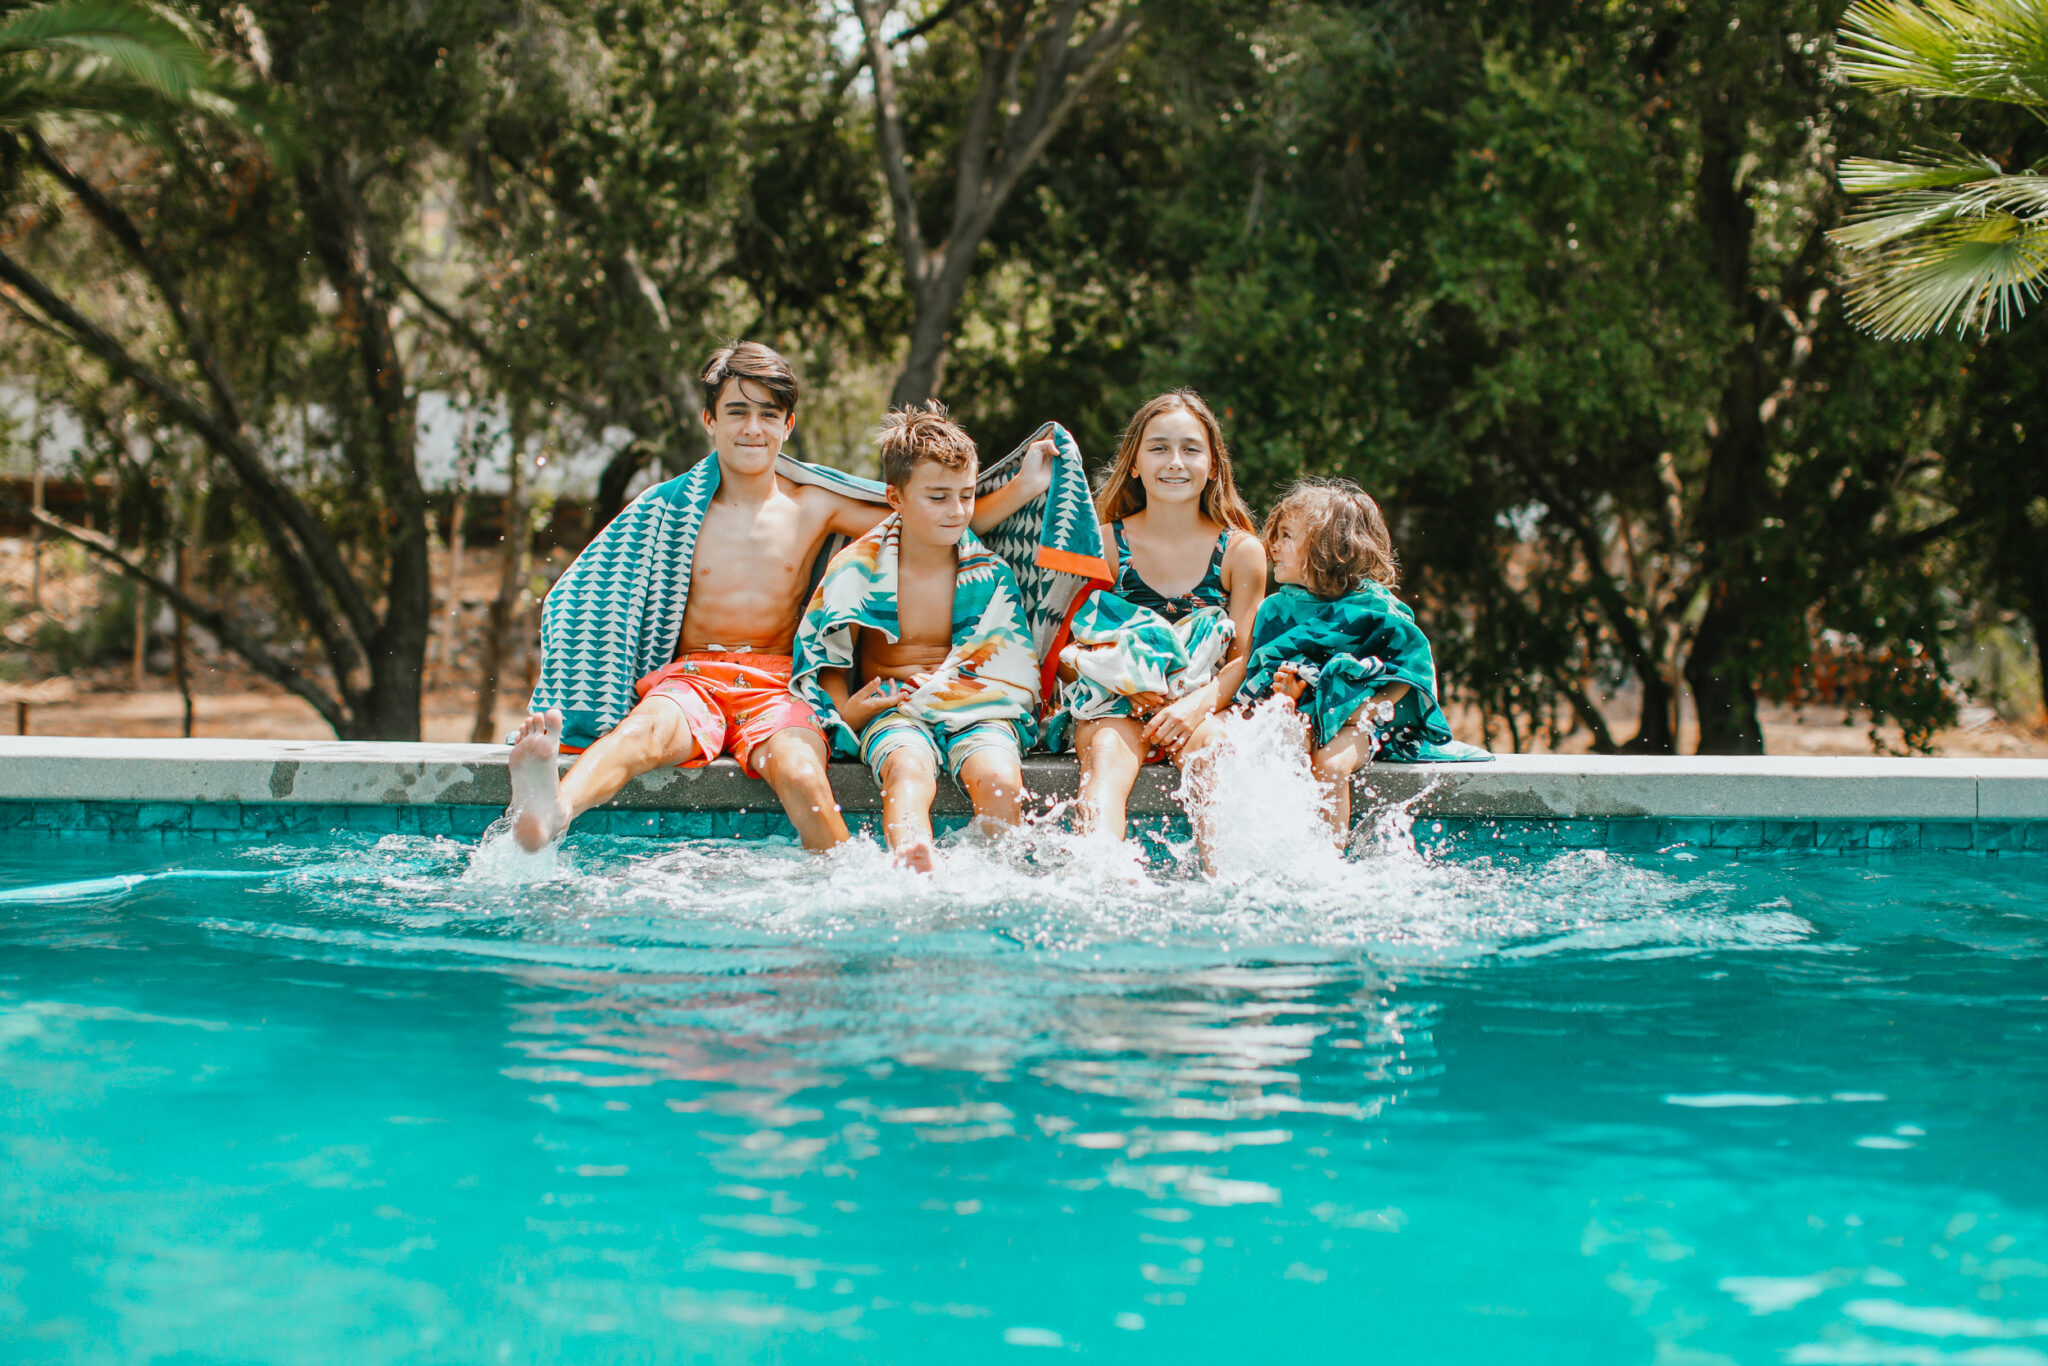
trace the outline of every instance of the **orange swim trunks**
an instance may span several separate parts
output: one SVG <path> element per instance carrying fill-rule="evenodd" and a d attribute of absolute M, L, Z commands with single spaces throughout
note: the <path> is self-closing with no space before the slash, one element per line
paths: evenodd
<path fill-rule="evenodd" d="M 704 651 L 686 653 L 668 666 L 638 681 L 636 691 L 642 699 L 659 696 L 679 706 L 699 752 L 682 767 L 702 766 L 728 750 L 749 775 L 761 776 L 751 760 L 754 750 L 778 732 L 795 726 L 822 734 L 810 705 L 788 692 L 793 662 L 791 656 L 738 652 Z"/>

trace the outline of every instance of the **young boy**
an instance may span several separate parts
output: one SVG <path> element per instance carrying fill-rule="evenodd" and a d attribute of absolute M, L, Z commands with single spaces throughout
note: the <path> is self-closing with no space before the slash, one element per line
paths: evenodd
<path fill-rule="evenodd" d="M 791 645 L 814 563 L 830 535 L 861 536 L 886 514 L 873 485 L 781 456 L 796 419 L 798 384 L 786 360 L 765 345 L 742 343 L 716 350 L 700 374 L 712 454 L 691 471 L 645 493 L 583 552 L 551 592 L 542 621 L 544 667 L 531 715 L 516 736 L 510 761 L 513 835 L 521 847 L 536 851 L 560 836 L 580 812 L 611 799 L 629 779 L 662 766 L 701 766 L 729 751 L 749 774 L 767 779 L 807 849 L 825 849 L 848 838 L 827 779 L 828 746 L 809 705 L 788 693 Z M 567 707 L 569 742 L 588 746 L 566 776 L 557 775 Z M 622 609 L 612 597 L 622 580 L 631 595 Z"/>
<path fill-rule="evenodd" d="M 983 826 L 1015 826 L 1022 819 L 1021 755 L 1036 707 L 1040 669 L 1013 572 L 974 536 L 977 452 L 970 438 L 934 403 L 890 413 L 877 434 L 890 517 L 835 557 L 807 607 L 796 641 L 792 690 L 816 709 L 839 752 L 867 762 L 883 792 L 885 838 L 901 863 L 923 872 L 933 867 L 931 809 L 941 768 L 962 784 Z"/>

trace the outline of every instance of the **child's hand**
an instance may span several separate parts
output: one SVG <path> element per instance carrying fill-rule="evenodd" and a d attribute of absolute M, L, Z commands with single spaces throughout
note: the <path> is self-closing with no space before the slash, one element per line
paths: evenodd
<path fill-rule="evenodd" d="M 877 677 L 869 679 L 863 686 L 836 707 L 841 718 L 857 735 L 876 716 L 897 703 L 902 684 L 897 680 Z"/>
<path fill-rule="evenodd" d="M 1196 730 L 1213 711 L 1210 699 L 1199 692 L 1160 708 L 1145 727 L 1143 734 L 1147 742 L 1171 753 L 1178 753 L 1193 736 Z"/>
<path fill-rule="evenodd" d="M 1049 435 L 1031 443 L 1022 461 L 1018 477 L 1034 495 L 1050 486 L 1053 463 L 1057 457 L 1057 447 Z"/>
<path fill-rule="evenodd" d="M 1166 704 L 1168 700 L 1164 694 L 1153 692 L 1143 692 L 1127 695 L 1132 715 L 1141 719 L 1148 717 Z"/>
<path fill-rule="evenodd" d="M 1285 698 L 1291 702 L 1298 703 L 1309 683 L 1292 663 L 1282 665 L 1276 670 L 1272 684 L 1272 694 Z"/>

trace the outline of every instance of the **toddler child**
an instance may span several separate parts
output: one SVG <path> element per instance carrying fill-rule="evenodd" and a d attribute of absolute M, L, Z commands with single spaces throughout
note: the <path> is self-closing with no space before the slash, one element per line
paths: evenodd
<path fill-rule="evenodd" d="M 1303 714 L 1314 773 L 1330 790 L 1325 810 L 1340 846 L 1349 838 L 1352 776 L 1370 761 L 1425 762 L 1484 760 L 1492 756 L 1454 740 L 1437 702 L 1437 683 L 1430 646 L 1408 607 L 1393 594 L 1399 571 L 1386 524 L 1375 501 L 1348 479 L 1307 479 L 1296 483 L 1266 519 L 1265 540 L 1278 589 L 1264 599 L 1254 622 L 1246 674 L 1235 700 L 1248 704 L 1274 693 L 1288 698 Z"/>

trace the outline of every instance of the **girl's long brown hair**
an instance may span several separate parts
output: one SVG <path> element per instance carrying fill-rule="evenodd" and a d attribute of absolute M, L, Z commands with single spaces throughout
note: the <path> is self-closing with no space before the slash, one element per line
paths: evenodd
<path fill-rule="evenodd" d="M 1236 489 L 1229 451 L 1223 440 L 1216 417 L 1201 396 L 1190 388 L 1177 388 L 1150 399 L 1136 411 L 1122 435 L 1117 455 L 1095 503 L 1102 523 L 1114 523 L 1146 507 L 1145 489 L 1134 473 L 1135 461 L 1149 423 L 1160 414 L 1178 409 L 1190 413 L 1201 424 L 1211 452 L 1211 470 L 1200 497 L 1201 514 L 1221 525 L 1254 535 L 1258 532 L 1250 511 Z"/>

